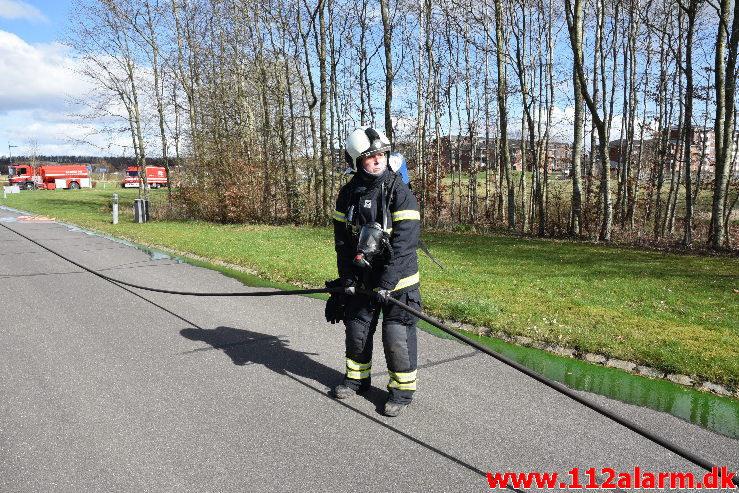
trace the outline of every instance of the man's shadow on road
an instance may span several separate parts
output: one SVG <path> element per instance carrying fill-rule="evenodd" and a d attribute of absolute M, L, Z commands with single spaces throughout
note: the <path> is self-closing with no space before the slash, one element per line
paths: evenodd
<path fill-rule="evenodd" d="M 180 331 L 181 336 L 194 341 L 203 341 L 212 347 L 196 349 L 190 352 L 208 351 L 214 349 L 222 351 L 237 365 L 241 366 L 253 364 L 259 364 L 277 373 L 294 379 L 293 375 L 312 380 L 330 389 L 343 381 L 344 374 L 309 358 L 318 354 L 298 351 L 289 347 L 289 341 L 281 337 L 232 327 L 219 326 L 212 330 L 197 328 L 185 328 Z M 387 393 L 373 386 L 370 391 L 362 394 L 364 398 L 374 404 L 379 412 L 387 398 Z"/>
<path fill-rule="evenodd" d="M 315 361 L 308 356 L 317 354 L 298 351 L 290 348 L 288 341 L 277 336 L 236 328 L 220 326 L 212 330 L 197 328 L 185 328 L 180 331 L 182 336 L 193 341 L 202 341 L 209 344 L 212 348 L 201 348 L 190 351 L 191 353 L 216 349 L 224 352 L 237 366 L 260 364 L 281 375 L 324 395 L 327 393 L 296 377 L 303 377 L 314 381 L 331 389 L 343 380 L 343 373 Z M 432 446 L 376 417 L 372 416 L 339 400 L 339 404 L 358 413 L 385 428 L 484 477 L 483 471 L 439 449 Z M 387 397 L 387 392 L 373 387 L 367 392 L 360 395 L 375 405 L 376 411 L 380 415 Z M 509 487 L 512 491 L 519 491 Z"/>

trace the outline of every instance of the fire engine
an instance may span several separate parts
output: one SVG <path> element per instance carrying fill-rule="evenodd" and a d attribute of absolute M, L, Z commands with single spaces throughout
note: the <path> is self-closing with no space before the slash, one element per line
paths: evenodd
<path fill-rule="evenodd" d="M 59 188 L 68 189 L 91 188 L 91 182 L 89 176 L 89 171 L 85 165 L 46 165 L 35 167 L 28 165 L 15 165 L 9 167 L 9 185 L 18 185 L 26 190 L 41 189 L 48 189 L 50 190 Z"/>
<path fill-rule="evenodd" d="M 154 189 L 166 186 L 167 182 L 167 176 L 165 167 L 146 166 L 146 180 L 149 187 Z M 135 167 L 128 167 L 126 170 L 124 180 L 122 184 L 123 188 L 135 188 L 140 187 L 142 181 L 139 176 L 139 168 Z"/>
<path fill-rule="evenodd" d="M 8 180 L 10 186 L 17 185 L 23 189 L 35 188 L 33 182 L 33 167 L 29 165 L 16 165 L 14 166 L 9 166 L 8 171 Z"/>

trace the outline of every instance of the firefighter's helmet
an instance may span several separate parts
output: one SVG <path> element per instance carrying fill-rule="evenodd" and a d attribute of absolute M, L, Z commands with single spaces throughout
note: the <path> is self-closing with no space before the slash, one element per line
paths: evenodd
<path fill-rule="evenodd" d="M 361 168 L 359 162 L 361 158 L 385 152 L 389 152 L 391 148 L 391 143 L 384 133 L 371 127 L 360 127 L 352 132 L 346 139 L 345 159 L 348 165 L 356 170 Z"/>

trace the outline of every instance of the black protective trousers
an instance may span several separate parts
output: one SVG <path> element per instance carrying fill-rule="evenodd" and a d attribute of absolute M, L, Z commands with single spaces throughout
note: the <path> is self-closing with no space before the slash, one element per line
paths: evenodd
<path fill-rule="evenodd" d="M 344 380 L 344 385 L 359 391 L 369 388 L 371 381 L 371 366 L 373 347 L 373 339 L 381 312 L 382 314 L 382 338 L 389 375 L 388 389 L 390 394 L 389 401 L 405 404 L 411 403 L 416 387 L 417 355 L 417 333 L 416 324 L 418 318 L 394 304 L 383 304 L 367 296 L 356 295 L 348 297 L 345 314 L 345 323 L 347 370 Z M 407 292 L 391 295 L 397 300 L 417 310 L 422 311 L 420 289 L 415 289 Z"/>

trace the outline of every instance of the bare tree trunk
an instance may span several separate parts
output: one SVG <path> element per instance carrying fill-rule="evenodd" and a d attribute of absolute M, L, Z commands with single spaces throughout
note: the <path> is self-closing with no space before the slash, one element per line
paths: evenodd
<path fill-rule="evenodd" d="M 429 32 L 430 0 L 424 0 L 419 9 L 419 42 L 417 48 L 417 57 L 418 61 L 416 72 L 417 81 L 416 96 L 416 104 L 417 110 L 415 136 L 416 140 L 415 148 L 417 168 L 420 173 L 419 188 L 416 192 L 419 202 L 420 213 L 424 214 L 427 197 L 427 163 L 425 154 L 426 140 L 426 120 L 429 90 L 431 84 L 429 79 L 424 80 L 427 74 L 425 67 L 426 63 L 431 64 L 432 60 L 424 61 L 425 48 L 429 42 Z"/>
<path fill-rule="evenodd" d="M 443 168 L 442 165 L 442 150 L 441 146 L 442 132 L 442 91 L 440 70 L 434 70 L 435 64 L 429 63 L 429 81 L 433 80 L 433 91 L 430 91 L 434 118 L 434 134 L 436 145 L 434 151 L 434 206 L 433 210 L 434 224 L 438 226 L 441 220 L 441 216 L 443 208 L 442 181 Z M 426 54 L 429 61 L 434 60 L 431 40 L 427 33 L 426 45 Z M 431 20 L 431 6 L 429 3 L 427 11 L 427 26 L 430 26 L 426 33 L 430 32 Z"/>
<path fill-rule="evenodd" d="M 466 116 L 468 131 L 470 152 L 469 153 L 470 159 L 468 168 L 467 201 L 467 207 L 466 211 L 467 221 L 472 224 L 476 224 L 477 218 L 477 151 L 476 118 L 473 113 L 472 76 L 472 71 L 469 52 L 470 48 L 468 41 L 464 40 L 465 71 L 464 76 L 465 96 Z M 467 35 L 467 23 L 465 23 L 465 35 Z M 460 175 L 460 186 L 461 184 L 461 173 Z"/>
<path fill-rule="evenodd" d="M 491 178 L 494 179 L 495 173 L 491 174 L 491 166 L 494 166 L 494 155 L 491 151 L 490 126 L 491 126 L 490 103 L 489 99 L 490 87 L 490 68 L 489 64 L 490 52 L 490 37 L 485 35 L 485 40 L 484 51 L 485 55 L 484 62 L 484 79 L 483 84 L 485 121 L 485 216 L 488 221 L 494 222 L 495 218 L 494 195 L 491 198 L 491 190 L 490 188 Z M 486 21 L 489 19 L 488 5 L 486 1 L 484 7 L 485 11 L 483 16 Z"/>
<path fill-rule="evenodd" d="M 639 193 L 641 181 L 641 173 L 643 162 L 645 155 L 644 151 L 645 141 L 644 136 L 646 124 L 642 123 L 640 126 L 639 142 L 636 163 L 637 168 L 633 179 L 634 183 L 631 193 L 631 197 L 627 214 L 627 219 L 629 223 L 629 228 L 633 230 L 634 228 L 635 213 L 639 200 Z M 649 71 L 645 69 L 644 98 L 646 102 L 646 94 L 649 89 Z M 651 50 L 648 49 L 646 66 L 650 66 L 651 57 Z M 646 104 L 644 104 L 644 113 L 642 119 L 645 123 L 647 109 Z M 645 212 L 644 216 L 648 216 L 648 212 Z"/>
<path fill-rule="evenodd" d="M 662 227 L 662 235 L 672 234 L 674 229 L 674 218 L 677 199 L 679 193 L 680 175 L 681 177 L 679 159 L 681 159 L 681 149 L 685 142 L 685 137 L 684 128 L 682 124 L 683 119 L 684 107 L 680 103 L 678 118 L 678 139 L 676 145 L 672 150 L 672 154 L 670 162 L 670 186 L 666 203 L 665 221 Z M 682 74 L 677 79 L 678 93 L 677 101 L 682 103 L 683 97 Z M 681 63 L 682 55 L 681 50 L 678 50 L 678 64 Z M 681 44 L 682 35 L 677 43 Z M 671 127 L 669 127 L 667 132 L 671 132 Z"/>
<path fill-rule="evenodd" d="M 331 209 L 329 188 L 328 165 L 327 161 L 328 155 L 327 114 L 327 105 L 329 104 L 328 93 L 327 70 L 327 30 L 325 17 L 326 11 L 326 0 L 318 0 L 318 7 L 319 30 L 317 34 L 318 38 L 318 46 L 317 46 L 319 65 L 320 98 L 319 109 L 320 160 L 321 180 L 321 207 L 323 220 L 328 221 Z"/>
<path fill-rule="evenodd" d="M 584 112 L 584 100 L 582 94 L 581 82 L 573 63 L 573 92 L 575 113 L 574 114 L 574 133 L 571 169 L 572 175 L 572 187 L 570 231 L 571 235 L 578 236 L 582 235 L 582 159 Z M 579 60 L 579 64 L 583 66 L 583 0 L 574 0 L 574 6 L 572 26 L 572 44 L 573 56 Z"/>
<path fill-rule="evenodd" d="M 358 49 L 359 67 L 360 125 L 365 126 L 370 124 L 374 119 L 372 112 L 372 105 L 370 97 L 370 88 L 368 76 L 369 64 L 366 47 L 367 45 L 367 3 L 362 2 L 358 18 L 360 28 Z"/>
<path fill-rule="evenodd" d="M 691 169 L 692 161 L 692 153 L 693 131 L 692 123 L 694 90 L 692 61 L 693 41 L 698 4 L 699 0 L 689 0 L 688 6 L 680 5 L 687 17 L 687 29 L 685 49 L 686 57 L 684 69 L 686 80 L 684 125 L 685 132 L 683 165 L 685 166 L 685 208 L 684 233 L 682 242 L 684 246 L 690 246 L 692 242 L 693 216 L 693 202 Z"/>
<path fill-rule="evenodd" d="M 519 8 L 514 11 L 520 11 L 520 17 L 512 17 L 516 14 L 511 10 L 511 29 L 515 42 L 515 67 L 519 80 L 523 109 L 521 121 L 521 135 L 520 139 L 521 159 L 519 190 L 521 209 L 521 230 L 525 232 L 529 229 L 529 220 L 528 207 L 526 201 L 526 173 L 529 161 L 528 157 L 529 153 L 527 147 L 527 120 L 531 123 L 529 93 L 528 78 L 528 64 L 526 46 L 528 39 L 528 16 L 526 0 L 519 0 Z M 532 188 L 532 200 L 537 197 L 539 181 Z M 538 162 L 534 161 L 532 165 L 533 176 L 537 177 Z M 533 146 L 533 124 L 531 124 L 532 141 Z M 519 24 L 521 29 L 516 28 Z"/>
<path fill-rule="evenodd" d="M 582 61 L 574 56 L 576 75 L 580 80 L 581 92 L 586 103 L 590 111 L 593 121 L 598 133 L 598 160 L 602 165 L 602 171 L 603 175 L 601 188 L 603 209 L 603 219 L 599 239 L 602 241 L 610 241 L 611 237 L 611 210 L 609 164 L 606 148 L 608 142 L 606 124 L 600 117 L 600 111 L 587 89 L 585 76 Z M 572 4 L 571 0 L 565 0 L 566 6 L 567 22 L 571 45 L 572 47 L 576 46 L 576 40 L 574 36 L 574 28 Z"/>
<path fill-rule="evenodd" d="M 389 0 L 380 0 L 382 22 L 383 26 L 383 41 L 385 57 L 385 116 L 385 132 L 390 141 L 394 143 L 394 134 L 392 120 L 392 107 L 393 91 L 392 87 L 394 78 L 392 54 L 392 33 L 393 29 L 388 6 Z"/>
<path fill-rule="evenodd" d="M 637 99 L 637 33 L 640 25 L 639 20 L 638 3 L 632 0 L 629 4 L 629 30 L 627 40 L 627 57 L 625 61 L 625 69 L 628 65 L 628 121 L 626 130 L 627 134 L 626 139 L 627 143 L 623 177 L 624 185 L 621 213 L 621 228 L 625 229 L 628 221 L 630 230 L 634 228 L 630 220 L 633 216 L 633 203 L 635 199 L 635 191 L 638 187 L 638 180 L 635 184 L 632 171 L 634 160 L 635 134 Z"/>
<path fill-rule="evenodd" d="M 136 72 L 129 41 L 129 36 L 124 27 L 118 33 L 121 39 L 120 45 L 123 50 L 125 68 L 128 82 L 130 86 L 131 108 L 131 113 L 133 117 L 133 127 L 135 131 L 135 138 L 133 144 L 136 151 L 137 165 L 141 182 L 140 195 L 142 191 L 144 200 L 149 200 L 149 191 L 146 170 L 146 155 L 143 136 L 141 113 L 138 95 L 138 85 L 136 79 Z M 114 10 L 115 16 L 120 15 Z M 120 22 L 119 18 L 116 22 Z"/>
<path fill-rule="evenodd" d="M 727 192 L 725 196 L 724 209 L 725 209 L 724 228 L 726 239 L 725 243 L 727 248 L 733 248 L 731 231 L 730 230 L 730 224 L 732 213 L 734 209 L 739 201 L 739 187 L 737 183 L 739 179 L 739 174 L 735 173 L 739 170 L 738 161 L 739 163 L 739 153 L 734 152 L 730 164 L 730 168 L 731 172 L 727 181 Z M 735 132 L 732 141 L 734 150 L 739 146 L 739 133 Z M 732 189 L 736 191 L 734 198 L 730 200 L 730 194 L 728 191 Z M 735 177 L 732 184 L 732 175 L 736 176 Z M 734 121 L 736 121 L 736 114 L 734 117 Z"/>
<path fill-rule="evenodd" d="M 167 135 L 165 123 L 164 94 L 164 85 L 163 81 L 160 82 L 160 72 L 159 63 L 160 55 L 154 20 L 153 19 L 149 0 L 145 1 L 147 25 L 149 33 L 148 41 L 152 50 L 151 57 L 154 82 L 153 80 L 160 135 L 162 152 L 162 158 L 166 173 L 166 185 L 168 189 L 168 200 L 170 204 L 172 200 L 171 179 L 170 177 L 171 173 L 169 164 Z"/>
<path fill-rule="evenodd" d="M 456 150 L 456 164 L 457 178 L 456 183 L 457 205 L 456 209 L 452 206 L 452 214 L 453 224 L 461 224 L 462 220 L 463 201 L 462 198 L 462 185 L 463 173 L 462 160 L 463 154 L 461 148 L 463 144 L 463 138 L 461 134 L 461 121 L 462 123 L 459 90 L 459 86 L 456 84 L 454 89 L 457 117 L 457 122 L 459 122 L 459 133 Z M 453 176 L 452 187 L 454 193 L 455 182 Z"/>
<path fill-rule="evenodd" d="M 666 34 L 663 33 L 660 44 L 660 77 L 658 89 L 659 118 L 658 119 L 660 139 L 657 163 L 656 162 L 657 169 L 655 175 L 656 182 L 655 187 L 654 224 L 654 235 L 655 239 L 661 238 L 662 224 L 662 189 L 664 182 L 664 171 L 667 159 L 667 147 L 669 140 L 669 130 L 672 112 L 672 105 L 668 103 L 667 80 L 667 47 L 668 43 L 672 38 Z"/>
<path fill-rule="evenodd" d="M 335 26 L 334 3 L 332 0 L 327 0 L 328 22 L 328 38 L 330 62 L 330 74 L 327 101 L 329 112 L 330 127 L 326 141 L 326 152 L 328 152 L 328 156 L 326 156 L 330 174 L 330 182 L 328 185 L 328 192 L 327 205 L 329 214 L 336 200 L 336 171 L 337 167 L 336 158 L 336 154 L 334 151 L 334 137 L 337 137 L 339 124 L 338 123 L 339 114 L 338 95 L 338 60 L 334 27 Z"/>
<path fill-rule="evenodd" d="M 507 197 L 508 227 L 515 230 L 516 222 L 515 184 L 513 179 L 508 142 L 507 129 L 508 116 L 507 109 L 507 89 L 505 61 L 506 52 L 505 45 L 506 46 L 504 33 L 502 5 L 503 0 L 495 0 L 496 51 L 498 78 L 498 88 L 497 95 L 501 144 L 500 149 L 502 166 L 504 170 L 508 192 Z"/>
<path fill-rule="evenodd" d="M 715 67 L 716 103 L 715 136 L 716 157 L 714 190 L 712 208 L 710 246 L 715 249 L 721 248 L 724 244 L 727 234 L 725 226 L 727 190 L 729 177 L 734 129 L 734 113 L 736 85 L 735 75 L 737 59 L 737 50 L 739 43 L 739 2 L 735 1 L 732 25 L 728 48 L 728 58 L 724 61 L 727 48 L 726 43 L 729 15 L 729 0 L 721 0 L 719 14 L 719 27 L 716 44 Z"/>
<path fill-rule="evenodd" d="M 544 228 L 546 228 L 549 222 L 549 169 L 548 158 L 552 121 L 552 113 L 555 103 L 555 87 L 553 59 L 555 49 L 552 23 L 548 21 L 546 30 L 547 50 L 547 61 L 545 71 L 545 79 L 542 83 L 546 88 L 545 105 L 547 109 L 547 116 L 544 134 L 545 165 L 544 178 L 544 203 L 543 220 Z M 553 19 L 553 0 L 549 0 L 548 7 L 547 18 Z M 554 149 L 552 158 L 555 165 L 557 161 L 556 153 L 556 149 Z"/>
<path fill-rule="evenodd" d="M 181 7 L 177 0 L 172 0 L 171 11 L 174 21 L 177 46 L 176 77 L 187 98 L 187 111 L 189 126 L 189 137 L 191 142 L 194 160 L 199 162 L 203 156 L 202 142 L 200 138 L 198 120 L 197 105 L 199 104 L 197 97 L 199 80 L 199 69 L 195 57 L 192 53 L 192 45 L 195 37 L 192 30 L 187 4 Z M 200 178 L 202 174 L 202 166 L 197 166 L 194 170 L 196 178 Z M 183 12 L 185 17 L 184 22 L 180 19 Z"/>
<path fill-rule="evenodd" d="M 301 10 L 299 10 L 297 25 L 302 40 L 304 61 L 307 73 L 308 86 L 309 90 L 307 97 L 310 99 L 307 101 L 308 111 L 308 119 L 310 126 L 312 149 L 310 161 L 311 161 L 311 170 L 312 180 L 314 184 L 313 193 L 314 198 L 313 203 L 313 209 L 317 217 L 323 215 L 323 202 L 320 196 L 318 160 L 319 162 L 319 145 L 320 141 L 319 132 L 321 131 L 316 129 L 316 125 L 314 113 L 315 106 L 319 103 L 319 98 L 316 93 L 313 77 L 313 66 L 310 59 L 310 54 L 308 46 L 308 39 L 309 33 L 306 34 L 301 17 Z M 316 31 L 315 26 L 315 18 L 318 12 L 318 7 L 314 12 L 310 13 L 310 20 L 308 26 L 311 30 Z"/>
<path fill-rule="evenodd" d="M 602 97 L 603 120 L 599 126 L 595 117 L 593 118 L 598 130 L 599 152 L 599 158 L 602 168 L 601 182 L 600 184 L 603 215 L 599 237 L 600 241 L 610 241 L 612 229 L 612 210 L 610 164 L 608 151 L 610 126 L 613 113 L 612 108 L 614 99 L 613 95 L 607 100 L 606 67 L 605 59 L 606 53 L 604 46 L 606 11 L 605 0 L 596 0 L 596 9 L 597 27 L 596 56 L 600 56 L 601 60 L 599 75 L 602 87 Z M 613 71 L 616 72 L 616 61 L 613 60 Z M 615 2 L 614 6 L 618 9 L 620 5 Z M 611 111 L 606 110 L 610 103 Z M 611 86 L 615 91 L 615 83 Z M 619 17 L 617 9 L 615 16 Z M 596 75 L 595 80 L 599 79 Z"/>

